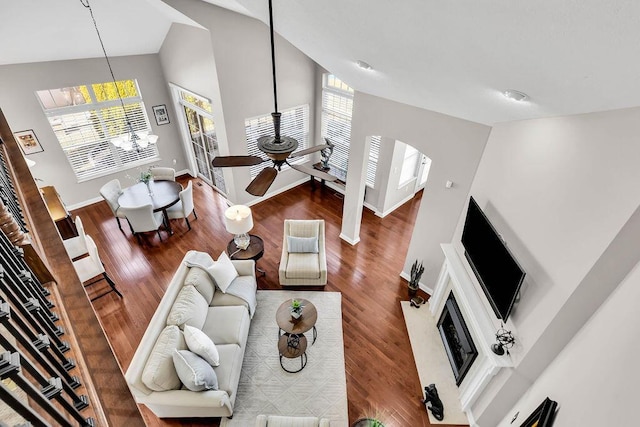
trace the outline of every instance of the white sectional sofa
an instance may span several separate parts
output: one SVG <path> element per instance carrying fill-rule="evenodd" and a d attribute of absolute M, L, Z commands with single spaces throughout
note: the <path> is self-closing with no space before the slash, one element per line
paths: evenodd
<path fill-rule="evenodd" d="M 183 262 L 177 270 L 162 299 L 134 355 L 125 375 L 128 384 L 137 402 L 146 406 L 160 418 L 177 417 L 232 417 L 250 323 L 248 304 L 242 299 L 221 291 L 205 271 L 197 267 L 190 268 Z M 213 368 L 217 377 L 218 390 L 191 391 L 182 384 L 175 369 L 172 356 L 175 349 L 182 350 L 187 349 L 183 331 L 185 324 L 198 328 L 214 342 L 219 354 L 220 364 Z M 239 275 L 235 280 L 242 281 L 241 286 L 252 286 L 254 295 L 257 290 L 254 261 L 232 261 Z"/>

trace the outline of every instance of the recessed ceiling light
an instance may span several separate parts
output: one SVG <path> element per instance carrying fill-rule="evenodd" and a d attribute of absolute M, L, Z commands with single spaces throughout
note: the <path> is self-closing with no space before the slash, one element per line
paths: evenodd
<path fill-rule="evenodd" d="M 528 95 L 522 92 L 515 90 L 511 89 L 503 91 L 503 95 L 507 98 L 516 101 L 523 101 L 527 99 L 528 99 Z"/>
<path fill-rule="evenodd" d="M 373 70 L 373 67 L 369 64 L 366 62 L 361 60 L 357 60 L 356 63 L 357 66 L 365 70 Z"/>

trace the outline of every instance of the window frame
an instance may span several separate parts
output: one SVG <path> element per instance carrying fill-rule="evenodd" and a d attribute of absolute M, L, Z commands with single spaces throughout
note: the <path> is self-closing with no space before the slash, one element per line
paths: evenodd
<path fill-rule="evenodd" d="M 85 103 L 47 108 L 38 93 L 59 89 L 45 89 L 35 93 L 57 141 L 67 160 L 70 168 L 74 174 L 78 183 L 84 182 L 156 162 L 160 159 L 157 144 L 151 144 L 140 152 L 135 150 L 126 151 L 113 145 L 110 141 L 118 135 L 110 130 L 116 126 L 120 135 L 124 129 L 120 98 L 99 101 L 94 89 L 98 85 L 108 85 L 114 82 L 101 82 L 78 85 L 73 88 L 86 88 L 89 98 Z M 116 81 L 123 85 L 134 84 L 136 95 L 122 98 L 127 114 L 136 132 L 152 132 L 151 126 L 140 89 L 136 78 Z M 66 141 L 59 137 L 63 134 L 68 135 L 73 132 L 88 133 Z M 105 165 L 96 170 L 93 162 L 103 162 Z"/>
<path fill-rule="evenodd" d="M 329 161 L 329 165 L 331 169 L 331 173 L 335 175 L 346 177 L 348 169 L 348 162 L 350 151 L 351 129 L 353 106 L 354 90 L 343 81 L 333 74 L 329 73 L 323 73 L 321 108 L 321 133 L 324 138 L 328 138 L 335 145 L 333 153 Z M 340 103 L 343 103 L 350 107 L 350 109 L 344 108 L 328 109 Z M 340 88 L 329 84 L 331 78 L 340 82 Z M 327 97 L 330 96 L 337 98 L 339 102 L 330 103 Z"/>

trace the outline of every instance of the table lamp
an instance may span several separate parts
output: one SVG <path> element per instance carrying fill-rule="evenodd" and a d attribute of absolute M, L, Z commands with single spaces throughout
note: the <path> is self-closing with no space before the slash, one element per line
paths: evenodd
<path fill-rule="evenodd" d="M 242 205 L 233 205 L 226 209 L 225 214 L 225 224 L 226 230 L 230 233 L 235 234 L 234 242 L 239 249 L 246 250 L 250 242 L 250 237 L 248 233 L 253 227 L 252 213 L 249 207 Z"/>

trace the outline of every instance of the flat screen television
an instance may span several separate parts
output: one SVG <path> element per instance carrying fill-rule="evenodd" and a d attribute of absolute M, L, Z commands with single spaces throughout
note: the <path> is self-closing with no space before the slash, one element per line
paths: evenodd
<path fill-rule="evenodd" d="M 497 317 L 506 322 L 510 314 L 525 276 L 524 272 L 503 242 L 501 238 L 478 205 L 471 196 L 462 235 L 462 241 L 465 251 L 465 256 L 476 276 Z"/>

